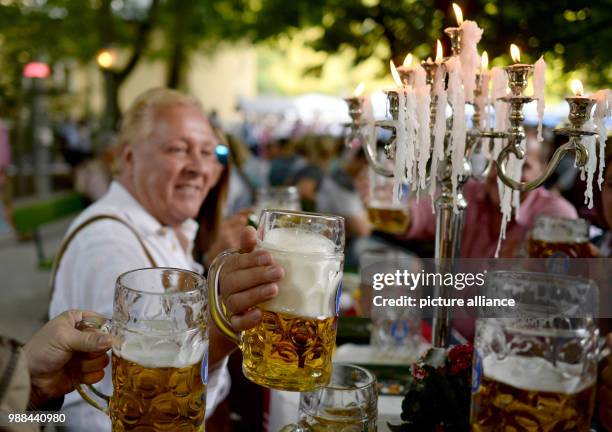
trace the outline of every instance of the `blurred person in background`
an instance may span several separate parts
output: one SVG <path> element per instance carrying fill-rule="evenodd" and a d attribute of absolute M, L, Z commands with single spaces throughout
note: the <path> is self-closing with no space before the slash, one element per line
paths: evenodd
<path fill-rule="evenodd" d="M 367 181 L 367 171 L 368 163 L 363 149 L 360 147 L 356 149 L 347 149 L 337 165 L 324 176 L 316 196 L 316 208 L 317 212 L 339 215 L 345 217 L 346 241 L 346 266 L 350 268 L 357 268 L 358 258 L 354 250 L 355 240 L 361 237 L 369 236 L 372 230 L 367 215 L 367 211 L 358 191 L 363 188 L 362 184 Z"/>
<path fill-rule="evenodd" d="M 75 383 L 92 384 L 100 381 L 104 375 L 104 369 L 110 361 L 105 351 L 111 348 L 112 342 L 111 336 L 97 332 L 84 332 L 76 329 L 76 324 L 85 317 L 98 316 L 94 313 L 76 310 L 70 310 L 62 313 L 39 329 L 23 347 L 18 343 L 0 335 L 0 374 L 2 381 L 0 388 L 0 410 L 3 414 L 21 411 L 56 411 L 61 408 L 65 394 L 74 390 Z M 22 423 L 15 426 L 15 430 L 39 430 L 38 425 Z M 13 429 L 4 424 L 2 430 Z"/>
<path fill-rule="evenodd" d="M 242 229 L 247 226 L 248 216 L 252 209 L 248 207 L 243 208 L 230 216 L 226 216 L 225 210 L 228 194 L 232 186 L 231 178 L 237 168 L 229 148 L 229 139 L 225 140 L 221 131 L 217 130 L 217 134 L 222 140 L 216 151 L 218 158 L 215 165 L 211 188 L 203 202 L 198 215 L 195 219 L 199 226 L 195 241 L 193 254 L 196 261 L 202 264 L 206 270 L 214 258 L 224 250 L 239 248 Z"/>
<path fill-rule="evenodd" d="M 296 173 L 306 165 L 306 161 L 296 150 L 297 139 L 291 137 L 280 129 L 277 133 L 278 138 L 272 141 L 268 147 L 268 154 L 270 163 L 270 167 L 268 180 L 270 186 L 281 186 L 288 185 L 290 181 Z"/>
<path fill-rule="evenodd" d="M 303 211 L 316 211 L 316 200 L 318 191 L 325 176 L 328 171 L 330 163 L 337 154 L 338 150 L 341 146 L 342 142 L 332 136 L 320 135 L 304 135 L 297 145 L 297 151 L 304 157 L 306 164 L 294 173 L 288 183 L 297 187 L 300 197 Z"/>
<path fill-rule="evenodd" d="M 79 215 L 70 228 L 60 249 L 52 278 L 51 318 L 70 308 L 93 310 L 107 317 L 112 315 L 115 279 L 128 270 L 146 267 L 174 267 L 202 273 L 203 267 L 193 259 L 192 253 L 198 225 L 194 220 L 209 192 L 219 180 L 222 172 L 215 151 L 220 139 L 210 125 L 199 102 L 195 98 L 173 90 L 157 88 L 147 91 L 138 97 L 125 114 L 118 139 L 121 152 L 121 167 L 107 194 Z M 253 327 L 261 320 L 261 311 L 253 307 L 274 297 L 279 289 L 275 283 L 283 277 L 283 269 L 273 263 L 271 255 L 264 251 L 255 251 L 256 235 L 254 230 L 244 229 L 240 239 L 241 254 L 226 263 L 221 278 L 221 295 L 228 308 L 234 328 L 240 331 Z M 218 403 L 224 399 L 229 389 L 229 380 L 226 368 L 227 355 L 236 349 L 235 344 L 224 337 L 216 326 L 210 325 L 209 375 L 207 390 L 207 418 L 213 414 Z M 104 414 L 87 405 L 74 391 L 68 395 L 64 410 L 71 419 L 73 430 L 105 431 L 110 429 L 110 421 Z M 102 384 L 102 391 L 109 393 L 113 389 L 108 373 Z"/>
<path fill-rule="evenodd" d="M 228 160 L 230 167 L 229 183 L 224 213 L 227 217 L 253 206 L 257 188 L 262 187 L 265 183 L 258 158 L 254 157 L 249 149 L 241 139 L 233 135 L 229 134 L 227 137 L 227 143 L 229 151 Z"/>
<path fill-rule="evenodd" d="M 604 182 L 602 186 L 601 197 L 600 201 L 598 203 L 598 213 L 600 214 L 604 227 L 604 233 L 593 239 L 593 243 L 599 248 L 599 255 L 602 257 L 612 257 L 612 151 L 609 149 L 606 161 L 604 177 Z"/>

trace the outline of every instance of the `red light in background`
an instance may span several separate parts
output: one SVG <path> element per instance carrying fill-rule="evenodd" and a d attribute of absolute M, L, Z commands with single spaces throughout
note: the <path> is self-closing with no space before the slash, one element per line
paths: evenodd
<path fill-rule="evenodd" d="M 30 62 L 25 65 L 23 72 L 23 76 L 30 78 L 47 78 L 50 76 L 51 70 L 48 64 L 41 62 Z"/>

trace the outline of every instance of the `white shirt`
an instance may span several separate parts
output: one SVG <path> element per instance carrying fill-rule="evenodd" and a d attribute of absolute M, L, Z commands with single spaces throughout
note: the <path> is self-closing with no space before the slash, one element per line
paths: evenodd
<path fill-rule="evenodd" d="M 60 263 L 50 307 L 50 318 L 54 317 L 68 309 L 78 309 L 94 311 L 112 318 L 115 282 L 118 276 L 126 271 L 152 266 L 133 232 L 121 223 L 110 219 L 97 221 L 86 227 L 71 241 Z M 119 217 L 136 230 L 158 266 L 180 268 L 202 273 L 202 266 L 192 259 L 191 248 L 184 250 L 173 229 L 163 226 L 139 204 L 137 200 L 119 183 L 113 181 L 108 192 L 98 201 L 82 212 L 70 226 L 69 233 L 85 220 L 97 215 L 106 214 Z M 87 404 L 76 391 L 66 395 L 63 409 L 69 420 L 70 430 L 111 431 L 111 423 L 106 415 Z M 206 417 L 210 416 L 216 407 L 229 393 L 230 381 L 226 365 L 227 358 L 222 366 L 209 374 L 206 401 Z M 180 229 L 192 247 L 198 227 L 197 223 L 191 219 L 184 222 Z M 112 393 L 111 372 L 108 365 L 103 381 L 97 387 L 107 394 Z"/>

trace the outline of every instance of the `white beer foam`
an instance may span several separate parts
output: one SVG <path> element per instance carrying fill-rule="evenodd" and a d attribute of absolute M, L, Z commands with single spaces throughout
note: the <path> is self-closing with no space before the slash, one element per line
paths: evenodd
<path fill-rule="evenodd" d="M 166 335 L 134 334 L 128 333 L 124 335 L 124 340 L 119 350 L 114 351 L 119 356 L 147 368 L 157 368 L 166 367 L 183 368 L 201 361 L 202 357 L 208 348 L 208 341 L 187 333 L 170 334 Z M 154 324 L 152 327 L 157 328 Z"/>
<path fill-rule="evenodd" d="M 266 236 L 260 246 L 271 253 L 275 262 L 285 269 L 285 277 L 278 283 L 279 293 L 275 298 L 263 304 L 263 308 L 267 310 L 312 318 L 333 316 L 335 312 L 335 301 L 336 291 L 342 276 L 342 256 L 335 253 L 335 244 L 323 235 L 300 229 L 290 228 L 276 228 L 267 232 Z"/>
<path fill-rule="evenodd" d="M 502 360 L 498 360 L 494 355 L 488 355 L 483 362 L 483 374 L 488 378 L 523 390 L 558 393 L 571 395 L 579 392 L 594 384 L 594 380 L 585 382 L 581 376 L 583 365 L 577 364 L 557 363 L 556 367 L 546 360 L 541 358 L 516 356 L 509 356 Z"/>

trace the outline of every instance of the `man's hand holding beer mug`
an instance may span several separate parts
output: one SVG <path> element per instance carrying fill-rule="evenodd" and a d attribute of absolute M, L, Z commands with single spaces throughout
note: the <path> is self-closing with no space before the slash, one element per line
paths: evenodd
<path fill-rule="evenodd" d="M 106 351 L 111 347 L 111 338 L 107 335 L 96 333 L 83 333 L 76 330 L 75 326 L 82 318 L 97 316 L 95 313 L 75 310 L 70 310 L 61 314 L 42 327 L 23 348 L 27 363 L 31 385 L 30 404 L 35 407 L 49 400 L 59 397 L 74 390 L 74 382 L 92 384 L 101 380 L 104 375 L 104 368 L 109 361 Z"/>
<path fill-rule="evenodd" d="M 343 217 L 311 213 L 266 209 L 262 211 L 257 232 L 248 226 L 243 233 L 241 251 L 229 250 L 222 253 L 213 261 L 209 273 L 209 291 L 212 318 L 219 329 L 239 346 L 243 353 L 243 371 L 246 377 L 257 384 L 274 389 L 303 392 L 323 387 L 329 383 L 332 370 L 332 355 L 335 344 L 339 292 L 343 271 L 345 232 Z"/>

